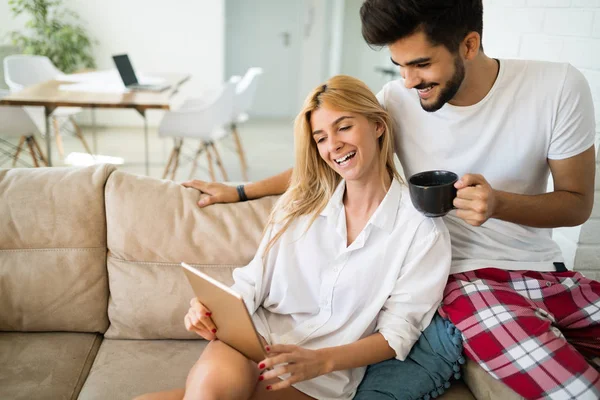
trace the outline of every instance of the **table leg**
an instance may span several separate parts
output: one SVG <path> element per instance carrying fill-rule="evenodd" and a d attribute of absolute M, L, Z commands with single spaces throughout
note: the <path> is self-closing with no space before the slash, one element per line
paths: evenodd
<path fill-rule="evenodd" d="M 45 138 L 46 142 L 47 160 L 48 167 L 52 166 L 51 143 L 51 131 L 50 124 L 51 114 L 53 110 L 48 107 L 44 107 L 45 113 L 45 119 L 46 125 L 45 134 L 46 132 Z"/>
<path fill-rule="evenodd" d="M 145 148 L 145 166 L 146 176 L 150 176 L 149 165 L 149 148 L 148 127 L 148 123 L 147 118 L 145 110 L 142 114 L 144 121 L 144 126 Z"/>
<path fill-rule="evenodd" d="M 91 109 L 92 126 L 93 146 L 93 151 L 94 155 L 98 155 L 97 136 L 96 116 L 96 112 L 95 108 Z"/>

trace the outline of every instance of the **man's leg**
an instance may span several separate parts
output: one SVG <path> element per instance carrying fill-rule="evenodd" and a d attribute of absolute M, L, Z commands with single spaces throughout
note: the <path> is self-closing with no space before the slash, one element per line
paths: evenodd
<path fill-rule="evenodd" d="M 444 295 L 444 299 L 440 314 L 447 316 L 463 334 L 465 354 L 496 378 L 527 399 L 557 398 L 600 399 L 600 374 L 586 362 L 585 358 L 571 345 L 553 324 L 553 317 L 542 300 L 547 291 L 561 292 L 558 284 L 543 284 L 525 273 L 488 268 L 450 276 Z"/>
<path fill-rule="evenodd" d="M 524 274 L 524 279 L 535 279 L 541 284 L 544 304 L 555 322 L 555 325 L 565 337 L 567 341 L 577 349 L 586 359 L 591 366 L 599 370 L 600 364 L 600 283 L 586 278 L 578 272 L 566 271 L 568 272 L 548 273 L 528 272 Z"/>

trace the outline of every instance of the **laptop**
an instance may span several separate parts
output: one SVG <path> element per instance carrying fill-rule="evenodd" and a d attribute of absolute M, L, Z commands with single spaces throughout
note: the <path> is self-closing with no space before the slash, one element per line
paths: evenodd
<path fill-rule="evenodd" d="M 143 84 L 139 83 L 132 65 L 127 54 L 113 56 L 114 62 L 118 70 L 124 84 L 126 88 L 133 90 L 161 92 L 169 88 L 171 85 L 163 84 Z"/>

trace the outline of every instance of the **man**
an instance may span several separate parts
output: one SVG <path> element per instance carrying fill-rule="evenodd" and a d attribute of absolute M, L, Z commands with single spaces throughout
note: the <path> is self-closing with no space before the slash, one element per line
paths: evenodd
<path fill-rule="evenodd" d="M 466 355 L 525 398 L 559 398 L 598 399 L 600 393 L 600 284 L 565 269 L 559 246 L 552 240 L 550 228 L 581 225 L 589 218 L 593 203 L 595 163 L 594 139 L 595 131 L 594 111 L 589 86 L 580 72 L 567 64 L 517 60 L 497 60 L 487 56 L 482 49 L 482 0 L 447 1 L 437 0 L 366 0 L 361 9 L 363 37 L 371 46 L 388 46 L 393 63 L 399 66 L 403 80 L 388 83 L 377 97 L 393 117 L 398 155 L 407 177 L 423 170 L 444 169 L 458 173 L 456 209 L 444 218 L 452 237 L 453 264 L 440 313 L 450 319 L 462 332 Z M 291 171 L 238 189 L 196 181 L 185 183 L 210 195 L 199 206 L 220 202 L 231 202 L 281 193 L 286 189 Z M 551 172 L 554 184 L 553 192 L 546 193 L 546 182 Z"/>

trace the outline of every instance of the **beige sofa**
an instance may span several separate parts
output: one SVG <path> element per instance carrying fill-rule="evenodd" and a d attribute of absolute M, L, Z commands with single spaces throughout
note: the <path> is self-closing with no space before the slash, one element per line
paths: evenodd
<path fill-rule="evenodd" d="M 204 209 L 197 208 L 198 192 L 173 183 L 119 172 L 110 166 L 84 168 L 22 169 L 0 170 L 0 399 L 128 399 L 145 392 L 183 387 L 187 373 L 207 343 L 184 329 L 183 320 L 192 292 L 178 264 L 185 261 L 228 284 L 232 282 L 232 270 L 249 262 L 259 242 L 264 224 L 275 201 L 274 197 L 232 205 L 217 205 Z M 472 391 L 478 399 L 510 399 L 518 397 L 473 365 L 468 365 L 464 374 L 467 385 L 457 381 L 442 399 L 472 399 Z"/>

